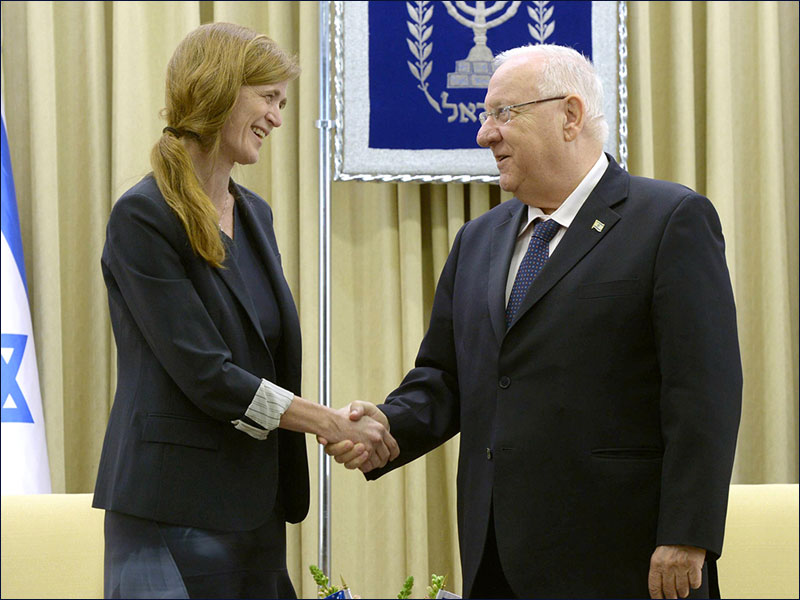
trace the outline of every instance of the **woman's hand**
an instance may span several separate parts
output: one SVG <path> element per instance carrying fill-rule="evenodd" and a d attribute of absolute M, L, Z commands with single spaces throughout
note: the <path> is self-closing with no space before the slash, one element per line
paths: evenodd
<path fill-rule="evenodd" d="M 385 415 L 373 403 L 356 401 L 337 411 L 347 421 L 348 425 L 341 425 L 339 439 L 317 436 L 318 442 L 325 446 L 326 453 L 349 469 L 359 468 L 365 474 L 375 468 L 383 467 L 390 460 L 394 460 L 399 454 L 399 446 L 389 432 L 389 422 Z"/>

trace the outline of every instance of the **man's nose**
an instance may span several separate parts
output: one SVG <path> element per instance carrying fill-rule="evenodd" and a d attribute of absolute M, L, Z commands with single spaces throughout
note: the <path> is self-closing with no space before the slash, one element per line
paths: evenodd
<path fill-rule="evenodd" d="M 490 147 L 492 144 L 498 142 L 501 136 L 498 129 L 493 119 L 490 118 L 482 124 L 477 134 L 476 140 L 479 146 L 484 147 Z"/>

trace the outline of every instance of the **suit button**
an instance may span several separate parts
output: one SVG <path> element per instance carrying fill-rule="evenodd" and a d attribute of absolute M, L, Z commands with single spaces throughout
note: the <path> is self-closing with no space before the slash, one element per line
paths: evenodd
<path fill-rule="evenodd" d="M 492 452 L 491 448 L 486 448 L 486 452 L 487 460 L 492 460 Z"/>
<path fill-rule="evenodd" d="M 500 378 L 499 383 L 500 388 L 505 389 L 509 387 L 511 383 L 511 379 L 507 376 L 504 376 Z"/>

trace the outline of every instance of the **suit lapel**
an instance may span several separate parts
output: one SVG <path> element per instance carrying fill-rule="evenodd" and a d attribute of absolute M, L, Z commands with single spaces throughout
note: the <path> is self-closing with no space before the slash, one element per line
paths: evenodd
<path fill-rule="evenodd" d="M 248 292 L 242 275 L 235 260 L 230 259 L 225 261 L 225 268 L 215 270 L 217 272 L 243 307 L 257 333 L 262 342 L 266 345 L 261 327 L 251 298 Z"/>
<path fill-rule="evenodd" d="M 279 257 L 269 239 L 263 225 L 254 213 L 253 209 L 250 204 L 252 200 L 238 189 L 239 204 L 241 221 L 251 234 L 259 254 L 262 258 L 275 295 L 281 316 L 282 344 L 289 355 L 297 351 L 297 356 L 289 356 L 287 363 L 292 364 L 300 364 L 299 350 L 301 346 L 299 322 L 298 314 L 290 290 L 283 274 Z M 256 321 L 257 329 L 261 335 L 261 330 Z"/>
<path fill-rule="evenodd" d="M 505 315 L 505 293 L 510 262 L 519 230 L 523 221 L 527 216 L 527 207 L 516 199 L 506 201 L 508 212 L 506 219 L 493 229 L 491 238 L 490 265 L 488 288 L 488 299 L 490 319 L 499 344 L 506 332 Z"/>
<path fill-rule="evenodd" d="M 603 177 L 584 203 L 551 257 L 531 285 L 518 311 L 512 326 L 529 310 L 607 235 L 619 220 L 621 216 L 611 208 L 627 196 L 629 177 L 609 156 L 609 166 Z"/>

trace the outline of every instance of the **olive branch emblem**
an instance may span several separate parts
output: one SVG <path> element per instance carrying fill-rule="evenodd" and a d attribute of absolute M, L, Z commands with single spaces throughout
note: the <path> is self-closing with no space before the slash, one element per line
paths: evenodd
<path fill-rule="evenodd" d="M 416 60 L 415 62 L 407 61 L 411 73 L 420 82 L 417 86 L 424 94 L 430 104 L 437 112 L 441 113 L 441 109 L 438 103 L 429 93 L 427 79 L 432 69 L 433 61 L 428 61 L 434 43 L 428 42 L 433 30 L 433 25 L 426 26 L 433 14 L 434 6 L 426 7 L 431 1 L 407 2 L 407 8 L 411 21 L 407 21 L 409 31 L 414 40 L 406 38 L 409 49 Z"/>
<path fill-rule="evenodd" d="M 528 7 L 528 13 L 536 25 L 528 24 L 529 31 L 534 40 L 540 44 L 544 43 L 547 38 L 552 34 L 555 26 L 555 20 L 551 21 L 553 11 L 553 7 L 548 7 L 549 1 L 532 1 L 531 3 L 536 7 Z"/>

